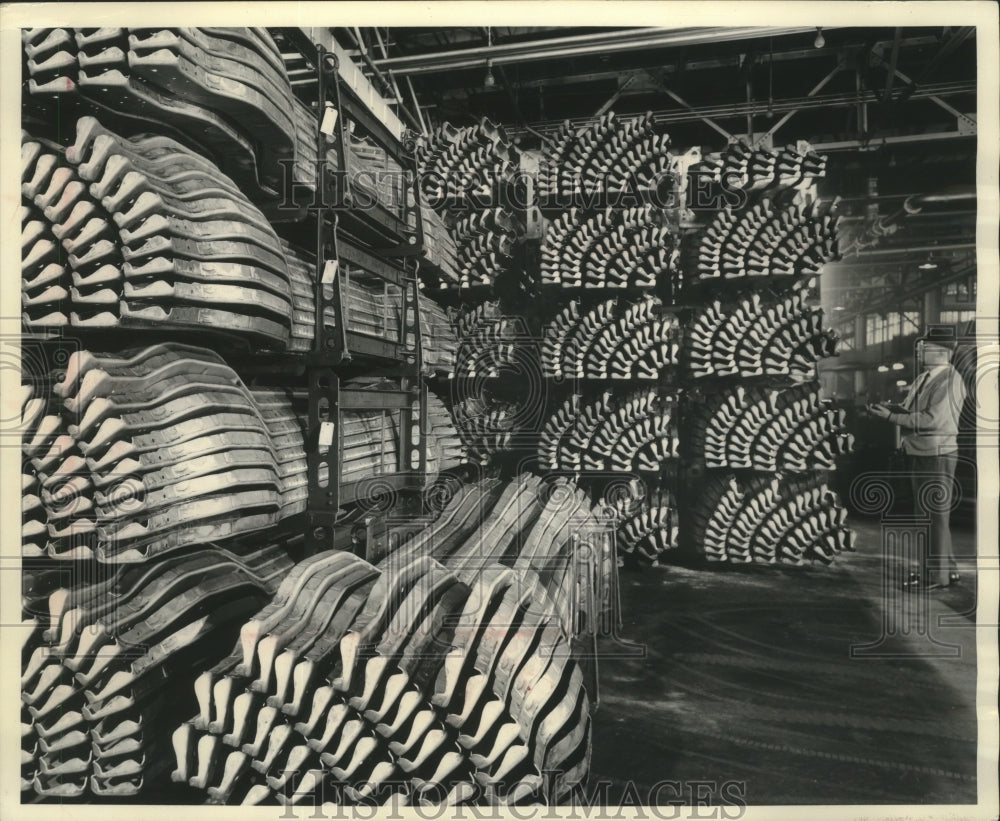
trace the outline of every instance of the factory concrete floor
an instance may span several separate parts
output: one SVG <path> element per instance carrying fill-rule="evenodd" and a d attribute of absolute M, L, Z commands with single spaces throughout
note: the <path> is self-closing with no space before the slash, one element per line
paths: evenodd
<path fill-rule="evenodd" d="M 715 804 L 781 805 L 796 804 L 959 804 L 976 802 L 976 754 L 975 537 L 971 530 L 952 527 L 962 582 L 940 593 L 904 594 L 897 586 L 909 562 L 883 550 L 879 523 L 851 522 L 858 535 L 856 549 L 828 567 L 700 569 L 667 567 L 621 572 L 623 638 L 644 646 L 643 654 L 612 639 L 601 640 L 599 709 L 595 715 L 590 795 L 603 784 L 607 803 L 691 803 L 701 797 Z"/>

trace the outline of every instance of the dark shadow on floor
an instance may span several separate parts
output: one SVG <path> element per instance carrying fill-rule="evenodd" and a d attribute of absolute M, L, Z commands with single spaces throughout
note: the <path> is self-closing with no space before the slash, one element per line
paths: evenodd
<path fill-rule="evenodd" d="M 858 550 L 826 568 L 784 569 L 765 568 L 726 572 L 671 567 L 621 573 L 624 638 L 645 643 L 647 658 L 601 661 L 601 706 L 595 717 L 591 791 L 597 782 L 610 781 L 609 803 L 616 804 L 630 779 L 644 799 L 653 785 L 664 780 L 713 782 L 715 804 L 726 781 L 744 784 L 747 804 L 947 804 L 976 802 L 975 615 L 974 535 L 954 533 L 963 576 L 961 586 L 919 601 L 892 588 L 886 591 L 879 524 L 858 522 Z M 875 643 L 880 655 L 852 658 L 851 647 Z M 906 568 L 892 566 L 889 576 L 898 579 Z M 675 796 L 670 787 L 659 795 L 662 802 Z M 887 628 L 888 640 L 878 643 Z"/>

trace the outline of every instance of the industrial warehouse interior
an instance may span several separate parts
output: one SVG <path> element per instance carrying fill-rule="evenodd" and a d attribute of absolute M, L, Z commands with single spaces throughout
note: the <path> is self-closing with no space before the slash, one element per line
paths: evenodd
<path fill-rule="evenodd" d="M 21 596 L 5 596 L 4 651 L 18 652 L 3 710 L 20 714 L 20 796 L 4 771 L 15 814 L 79 805 L 244 805 L 316 818 L 361 807 L 534 809 L 554 805 L 714 809 L 731 819 L 754 807 L 830 805 L 943 808 L 973 819 L 996 790 L 996 749 L 983 770 L 984 721 L 995 722 L 995 647 L 996 535 L 981 532 L 998 503 L 982 454 L 996 438 L 996 268 L 976 240 L 997 235 L 995 190 L 983 188 L 985 94 L 996 98 L 996 76 L 985 79 L 983 24 L 921 25 L 901 15 L 893 26 L 675 26 L 606 24 L 292 27 L 15 27 L 20 46 L 20 161 L 4 166 L 4 197 L 20 185 L 20 304 L 0 313 L 19 322 L 18 384 L 4 382 L 4 469 L 20 450 L 20 543 L 6 552 Z"/>

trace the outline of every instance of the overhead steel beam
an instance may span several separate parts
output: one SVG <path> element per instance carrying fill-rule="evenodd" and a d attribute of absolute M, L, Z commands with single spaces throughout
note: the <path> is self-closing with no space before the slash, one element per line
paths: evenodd
<path fill-rule="evenodd" d="M 974 263 L 970 262 L 943 276 L 928 277 L 922 280 L 902 294 L 894 293 L 884 298 L 867 301 L 864 305 L 858 308 L 853 307 L 838 313 L 836 321 L 839 326 L 860 315 L 875 314 L 894 308 L 899 305 L 918 298 L 930 289 L 939 287 L 967 276 L 976 269 Z"/>
<path fill-rule="evenodd" d="M 695 117 L 708 125 L 721 134 L 728 140 L 732 140 L 732 135 L 707 116 L 702 115 L 682 98 L 670 89 L 663 87 L 663 91 L 669 96 L 681 105 Z"/>
<path fill-rule="evenodd" d="M 638 75 L 635 74 L 625 79 L 623 82 L 620 82 L 619 87 L 613 95 L 597 110 L 593 116 L 598 118 L 604 115 L 630 87 L 635 84 Z"/>
<path fill-rule="evenodd" d="M 622 95 L 625 89 L 625 85 L 614 92 L 598 109 L 594 114 L 595 117 L 601 117 L 613 106 Z"/>
<path fill-rule="evenodd" d="M 975 34 L 975 26 L 966 26 L 960 28 L 946 41 L 935 55 L 923 68 L 919 75 L 908 86 L 894 102 L 898 103 L 903 102 L 911 96 L 925 79 L 933 75 L 949 56 L 967 39 Z"/>
<path fill-rule="evenodd" d="M 931 95 L 928 99 L 963 122 L 969 127 L 975 129 L 977 124 L 973 118 L 953 107 L 937 96 Z M 888 66 L 890 73 L 890 81 L 892 76 L 897 77 L 911 86 L 915 85 L 913 80 L 903 72 L 894 67 L 894 63 L 891 60 Z M 883 65 L 887 65 L 880 52 L 873 49 L 873 56 Z"/>
<path fill-rule="evenodd" d="M 895 33 L 891 53 L 889 69 L 885 90 L 883 94 L 882 103 L 887 103 L 890 97 L 896 70 L 901 40 L 901 33 L 902 29 L 897 27 Z M 877 42 L 872 50 L 879 46 Z"/>
<path fill-rule="evenodd" d="M 765 133 L 756 141 L 755 145 L 760 147 L 769 137 L 773 138 L 774 134 L 796 114 L 800 109 L 796 108 L 789 111 L 781 118 Z M 839 60 L 837 65 L 807 93 L 807 97 L 814 97 L 840 72 L 844 65 L 843 61 Z"/>
<path fill-rule="evenodd" d="M 654 123 L 689 122 L 695 120 L 709 121 L 714 118 L 724 118 L 731 119 L 742 118 L 751 107 L 760 107 L 756 102 L 748 106 L 744 101 L 697 108 L 691 106 L 674 92 L 663 86 L 663 91 L 685 107 L 685 111 L 659 110 L 653 112 Z M 839 92 L 833 94 L 778 100 L 774 101 L 772 108 L 776 113 L 804 109 L 819 109 L 852 106 L 858 103 L 859 95 L 854 92 Z M 943 83 L 919 88 L 914 95 L 914 99 L 921 99 L 933 96 L 947 96 L 976 93 L 975 81 Z M 532 124 L 532 129 L 542 133 L 554 131 L 563 124 L 564 120 L 554 120 Z M 595 118 L 573 118 L 570 123 L 574 128 L 582 128 L 594 124 Z M 856 147 L 864 144 L 859 139 L 841 144 L 828 142 L 827 146 Z M 860 97 L 867 102 L 877 101 L 877 96 L 872 90 L 865 90 Z M 510 127 L 508 133 L 515 135 L 524 133 L 524 128 Z M 721 133 L 727 133 L 724 128 L 713 122 L 708 124 Z M 912 141 L 907 138 L 883 138 L 891 142 Z"/>
<path fill-rule="evenodd" d="M 901 256 L 916 253 L 923 253 L 935 251 L 948 251 L 972 249 L 976 248 L 976 242 L 966 242 L 935 245 L 904 246 L 888 248 L 878 248 L 856 252 L 855 257 L 862 262 L 869 257 L 879 257 L 896 255 Z"/>
<path fill-rule="evenodd" d="M 544 89 L 612 80 L 622 82 L 635 75 L 646 72 L 644 68 L 585 72 L 577 74 L 562 72 L 557 76 L 518 80 L 516 86 L 519 90 L 534 89 Z M 776 52 L 772 55 L 760 53 L 758 60 L 762 65 L 799 60 L 829 58 L 829 50 L 818 50 L 811 46 L 807 49 Z M 738 63 L 738 55 L 729 57 L 684 61 L 683 72 L 700 70 L 735 67 Z M 901 47 L 917 47 L 929 45 L 939 42 L 935 36 L 920 36 L 901 39 Z M 434 93 L 436 98 L 442 100 L 468 97 L 466 89 L 443 89 Z M 680 73 L 682 68 L 674 63 L 657 66 L 655 70 L 659 76 Z M 891 45 L 890 41 L 880 41 L 875 44 L 875 49 Z M 840 51 L 848 50 L 861 44 L 839 46 Z"/>
<path fill-rule="evenodd" d="M 891 145 L 941 140 L 961 138 L 975 138 L 975 134 L 969 134 L 955 131 L 947 132 L 933 132 L 908 135 L 900 135 L 881 137 L 869 140 L 862 140 L 858 139 L 812 143 L 813 150 L 822 151 L 853 150 L 876 150 L 886 145 Z"/>
<path fill-rule="evenodd" d="M 376 60 L 374 64 L 383 70 L 390 70 L 402 75 L 428 74 L 481 66 L 490 58 L 494 65 L 521 63 L 612 52 L 618 53 L 653 48 L 677 47 L 815 32 L 813 27 L 762 27 L 703 27 L 668 29 L 648 27 L 624 29 L 596 34 L 494 45 L 487 50 L 480 47 Z"/>
<path fill-rule="evenodd" d="M 974 208 L 970 210 L 953 210 L 945 212 L 926 212 L 920 211 L 909 215 L 907 220 L 931 219 L 938 221 L 967 221 L 970 217 L 974 218 L 977 212 Z M 870 221 L 870 217 L 863 215 L 851 215 L 847 216 L 839 216 L 840 224 L 865 222 Z M 869 197 L 857 197 L 853 198 L 841 198 L 841 203 L 852 200 L 869 200 Z"/>

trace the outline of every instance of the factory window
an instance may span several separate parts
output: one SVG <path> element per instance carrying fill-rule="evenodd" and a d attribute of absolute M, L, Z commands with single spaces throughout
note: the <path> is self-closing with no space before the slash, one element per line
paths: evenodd
<path fill-rule="evenodd" d="M 840 351 L 848 351 L 856 349 L 855 329 L 855 324 L 853 321 L 835 326 L 835 329 L 840 336 L 838 347 Z"/>
<path fill-rule="evenodd" d="M 879 344 L 890 340 L 899 335 L 900 327 L 900 315 L 896 313 L 891 313 L 884 316 L 868 316 L 866 322 L 866 345 L 870 346 Z"/>
<path fill-rule="evenodd" d="M 942 295 L 948 302 L 974 302 L 976 299 L 976 277 L 970 276 L 968 279 L 951 282 L 945 285 L 942 291 Z"/>
<path fill-rule="evenodd" d="M 920 319 L 920 312 L 916 311 L 891 312 L 883 316 L 873 315 L 866 317 L 866 327 L 865 342 L 866 346 L 870 346 L 888 342 L 898 337 L 916 334 L 921 330 Z"/>
<path fill-rule="evenodd" d="M 950 310 L 940 312 L 940 322 L 946 324 L 953 324 L 957 325 L 966 323 L 974 319 L 976 314 L 975 310 Z"/>

